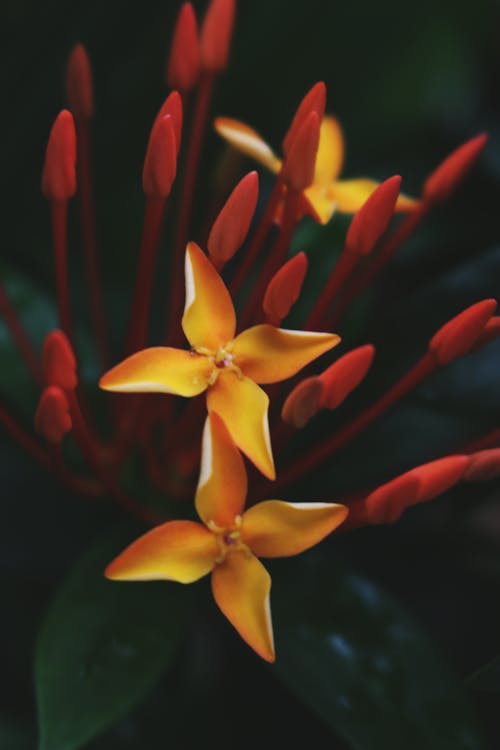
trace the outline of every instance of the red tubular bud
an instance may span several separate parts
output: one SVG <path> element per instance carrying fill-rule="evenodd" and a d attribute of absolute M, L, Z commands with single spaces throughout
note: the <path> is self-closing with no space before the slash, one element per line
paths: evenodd
<path fill-rule="evenodd" d="M 320 409 L 320 405 L 322 386 L 319 378 L 313 376 L 302 381 L 293 389 L 283 404 L 281 415 L 284 422 L 295 428 L 303 428 L 307 423 Z"/>
<path fill-rule="evenodd" d="M 151 198 L 165 199 L 169 195 L 176 175 L 177 157 L 176 138 L 172 118 L 168 115 L 155 121 L 151 133 L 144 163 L 142 180 L 144 193 Z"/>
<path fill-rule="evenodd" d="M 211 230 L 208 241 L 208 252 L 215 265 L 220 269 L 229 261 L 244 242 L 248 233 L 257 203 L 259 187 L 258 173 L 254 171 L 248 174 L 239 182 L 230 195 L 215 221 Z"/>
<path fill-rule="evenodd" d="M 272 278 L 269 283 L 263 299 L 263 309 L 270 324 L 279 326 L 282 320 L 287 317 L 293 305 L 299 297 L 301 292 L 308 266 L 306 253 L 300 252 L 285 263 Z"/>
<path fill-rule="evenodd" d="M 488 481 L 500 476 L 500 448 L 494 448 L 477 452 L 469 456 L 469 463 L 463 476 L 463 480 L 469 482 L 477 482 Z"/>
<path fill-rule="evenodd" d="M 477 351 L 491 342 L 500 337 L 500 316 L 492 316 L 486 324 L 480 336 L 471 350 L 472 351 Z"/>
<path fill-rule="evenodd" d="M 429 203 L 439 203 L 445 201 L 463 180 L 474 165 L 486 145 L 488 138 L 487 134 L 481 134 L 465 143 L 449 155 L 431 174 L 424 183 L 422 194 L 422 198 Z"/>
<path fill-rule="evenodd" d="M 287 154 L 299 130 L 311 112 L 316 112 L 321 123 L 324 116 L 326 101 L 326 85 L 322 82 L 317 82 L 309 91 L 305 96 L 297 109 L 291 124 L 283 140 L 282 146 L 284 155 Z"/>
<path fill-rule="evenodd" d="M 45 338 L 42 350 L 42 366 L 45 382 L 49 385 L 55 385 L 64 390 L 72 390 L 77 386 L 76 359 L 68 339 L 62 331 L 58 330 L 54 330 Z"/>
<path fill-rule="evenodd" d="M 196 16 L 191 2 L 186 2 L 181 7 L 177 19 L 172 40 L 167 66 L 166 78 L 168 87 L 188 93 L 197 83 L 200 67 L 200 55 L 198 29 Z"/>
<path fill-rule="evenodd" d="M 311 112 L 304 120 L 291 142 L 283 165 L 282 174 L 283 180 L 293 189 L 300 192 L 307 188 L 313 182 L 315 169 L 316 157 L 318 148 L 321 120 L 316 112 Z"/>
<path fill-rule="evenodd" d="M 406 473 L 375 489 L 360 505 L 363 509 L 363 524 L 376 524 L 393 523 L 398 520 L 406 508 L 416 503 L 419 489 L 418 479 Z"/>
<path fill-rule="evenodd" d="M 389 226 L 399 194 L 402 178 L 397 175 L 386 180 L 377 187 L 353 217 L 346 236 L 345 247 L 346 251 L 361 255 L 368 255 L 374 248 L 377 243 Z"/>
<path fill-rule="evenodd" d="M 227 66 L 235 16 L 235 0 L 211 0 L 202 25 L 200 40 L 200 60 L 202 69 L 211 73 L 222 73 Z"/>
<path fill-rule="evenodd" d="M 68 400 L 63 390 L 56 386 L 49 386 L 42 392 L 35 415 L 35 430 L 49 442 L 55 444 L 59 444 L 67 433 L 71 431 L 72 427 L 72 421 L 69 410 L 69 405 Z"/>
<path fill-rule="evenodd" d="M 475 345 L 481 337 L 488 322 L 495 312 L 498 303 L 493 299 L 486 299 L 471 306 L 449 321 L 434 335 L 429 344 L 429 350 L 441 365 L 445 364 L 460 356 L 468 353 Z"/>
<path fill-rule="evenodd" d="M 66 73 L 66 96 L 69 108 L 76 119 L 91 119 L 94 114 L 94 103 L 92 74 L 90 62 L 87 51 L 82 44 L 76 44 L 72 50 L 68 61 Z"/>
<path fill-rule="evenodd" d="M 62 110 L 57 117 L 51 130 L 46 150 L 45 159 L 42 175 L 42 193 L 47 199 L 57 201 L 66 201 L 76 193 L 76 135 L 73 117 L 68 110 Z"/>
<path fill-rule="evenodd" d="M 371 345 L 364 345 L 349 352 L 336 361 L 319 376 L 323 389 L 321 404 L 321 408 L 336 409 L 346 398 L 363 380 L 371 367 L 375 353 L 375 348 Z"/>
<path fill-rule="evenodd" d="M 167 116 L 172 117 L 172 125 L 174 130 L 176 142 L 176 151 L 179 152 L 181 141 L 183 121 L 183 108 L 181 96 L 177 91 L 173 91 L 168 96 L 160 109 L 156 118 L 155 122 L 162 119 Z"/>
<path fill-rule="evenodd" d="M 415 468 L 408 472 L 409 475 L 417 479 L 419 483 L 419 489 L 417 495 L 417 502 L 426 502 L 442 494 L 459 482 L 462 478 L 469 464 L 469 457 L 464 455 L 454 455 L 433 461 Z"/>

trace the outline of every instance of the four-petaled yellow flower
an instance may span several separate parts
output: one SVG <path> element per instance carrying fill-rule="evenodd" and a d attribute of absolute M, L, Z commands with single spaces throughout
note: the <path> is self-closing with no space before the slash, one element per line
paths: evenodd
<path fill-rule="evenodd" d="M 360 178 L 345 180 L 338 180 L 343 165 L 344 155 L 344 141 L 341 128 L 336 118 L 325 115 L 321 123 L 319 144 L 313 182 L 303 193 L 307 210 L 318 223 L 327 224 L 335 211 L 350 214 L 358 211 L 378 185 L 377 181 L 367 178 Z M 215 120 L 215 129 L 226 141 L 243 153 L 263 165 L 276 175 L 280 172 L 283 162 L 275 154 L 271 148 L 253 128 L 235 119 L 220 117 Z M 411 210 L 417 205 L 417 201 L 405 195 L 399 195 L 395 210 L 403 212 Z"/>
<path fill-rule="evenodd" d="M 236 320 L 234 308 L 226 286 L 209 260 L 197 245 L 190 243 L 187 248 L 185 265 L 186 297 L 182 327 L 191 347 L 189 351 L 166 347 L 154 347 L 136 353 L 106 373 L 99 383 L 105 390 L 125 392 L 161 392 L 193 397 L 207 390 L 207 408 L 221 417 L 235 443 L 266 477 L 275 479 L 275 472 L 268 425 L 268 396 L 257 384 L 270 384 L 289 378 L 310 362 L 337 344 L 341 340 L 334 334 L 284 330 L 265 324 L 252 327 L 236 336 Z"/>
<path fill-rule="evenodd" d="M 193 582 L 212 572 L 212 590 L 217 605 L 245 641 L 265 660 L 272 662 L 275 657 L 269 598 L 272 579 L 257 557 L 283 557 L 295 555 L 317 544 L 343 522 L 349 510 L 343 505 L 323 503 L 288 503 L 278 500 L 263 501 L 244 511 L 247 487 L 247 478 L 243 460 L 223 423 L 215 413 L 206 419 L 203 437 L 201 472 L 195 500 L 197 512 L 204 524 L 188 521 L 172 521 L 156 527 L 135 541 L 108 566 L 104 575 L 113 580 L 139 581 L 163 579 L 185 583 Z"/>

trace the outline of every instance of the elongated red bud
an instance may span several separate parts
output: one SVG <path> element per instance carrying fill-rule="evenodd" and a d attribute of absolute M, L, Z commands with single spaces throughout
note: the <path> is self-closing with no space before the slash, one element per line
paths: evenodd
<path fill-rule="evenodd" d="M 63 390 L 56 386 L 49 386 L 42 392 L 35 415 L 35 430 L 49 442 L 53 444 L 59 444 L 67 433 L 71 431 L 72 427 L 72 421 L 70 413 L 68 400 Z"/>
<path fill-rule="evenodd" d="M 236 5 L 235 0 L 211 0 L 202 24 L 200 40 L 200 60 L 202 69 L 211 73 L 220 73 L 224 71 L 228 63 L 230 46 L 233 30 Z"/>
<path fill-rule="evenodd" d="M 322 82 L 317 82 L 309 91 L 302 100 L 295 114 L 291 124 L 283 140 L 282 146 L 284 155 L 287 154 L 299 130 L 311 112 L 316 112 L 321 123 L 324 116 L 326 101 L 326 85 Z"/>
<path fill-rule="evenodd" d="M 408 474 L 418 480 L 419 484 L 419 489 L 417 495 L 417 502 L 426 502 L 442 494 L 459 482 L 462 478 L 469 464 L 469 457 L 464 455 L 454 455 L 439 459 L 412 469 Z"/>
<path fill-rule="evenodd" d="M 375 348 L 371 345 L 364 345 L 349 352 L 336 361 L 319 376 L 323 387 L 321 403 L 321 408 L 336 409 L 346 398 L 363 380 L 371 367 L 375 353 Z"/>
<path fill-rule="evenodd" d="M 437 331 L 429 343 L 429 349 L 437 360 L 439 364 L 443 365 L 469 352 L 479 340 L 489 320 L 496 310 L 497 304 L 494 299 L 486 299 L 471 306 L 453 318 Z"/>
<path fill-rule="evenodd" d="M 313 182 L 317 152 L 319 143 L 320 125 L 320 118 L 316 112 L 311 112 L 304 120 L 302 124 L 298 129 L 291 143 L 283 165 L 282 174 L 283 180 L 293 189 L 300 192 L 307 188 Z"/>
<path fill-rule="evenodd" d="M 61 330 L 53 330 L 44 340 L 42 351 L 42 366 L 45 382 L 49 385 L 55 385 L 64 390 L 72 390 L 77 386 L 76 359 L 72 348 L 66 335 Z"/>
<path fill-rule="evenodd" d="M 422 194 L 423 199 L 430 203 L 437 203 L 445 201 L 464 179 L 476 162 L 484 148 L 488 139 L 487 134 L 482 134 L 463 144 L 448 156 L 431 174 L 424 183 Z"/>
<path fill-rule="evenodd" d="M 283 265 L 272 278 L 269 283 L 263 299 L 263 309 L 267 318 L 267 322 L 278 327 L 281 322 L 288 314 L 300 295 L 307 271 L 308 263 L 306 254 L 301 252 L 294 256 Z"/>
<path fill-rule="evenodd" d="M 177 89 L 184 92 L 189 92 L 196 84 L 199 76 L 200 64 L 200 56 L 198 27 L 195 13 L 191 2 L 185 2 L 181 7 L 177 18 L 168 59 L 166 76 L 167 84 L 170 88 Z"/>
<path fill-rule="evenodd" d="M 92 118 L 94 114 L 94 100 L 92 74 L 90 62 L 87 51 L 82 44 L 76 44 L 71 51 L 67 66 L 66 75 L 66 96 L 69 108 L 75 118 L 88 120 Z"/>
<path fill-rule="evenodd" d="M 177 91 L 173 91 L 168 96 L 157 114 L 155 122 L 162 119 L 167 116 L 171 117 L 176 140 L 176 149 L 178 154 L 180 148 L 181 142 L 183 122 L 183 110 L 182 99 L 180 95 Z"/>
<path fill-rule="evenodd" d="M 283 404 L 281 415 L 284 422 L 294 427 L 299 429 L 305 426 L 310 419 L 319 411 L 320 405 L 322 386 L 318 377 L 314 376 L 302 381 L 293 389 Z"/>
<path fill-rule="evenodd" d="M 216 266 L 219 270 L 229 261 L 244 242 L 248 233 L 258 200 L 259 182 L 257 171 L 252 171 L 241 179 L 230 195 L 215 221 L 211 230 L 208 241 L 208 253 Z"/>
<path fill-rule="evenodd" d="M 165 199 L 169 195 L 176 175 L 177 159 L 176 137 L 171 116 L 167 115 L 155 121 L 151 133 L 144 163 L 142 180 L 144 193 L 151 198 Z"/>
<path fill-rule="evenodd" d="M 470 351 L 476 351 L 478 350 L 500 337 L 500 316 L 492 316 L 487 322 L 481 334 L 475 344 Z"/>
<path fill-rule="evenodd" d="M 346 251 L 361 255 L 366 255 L 370 253 L 387 229 L 391 221 L 399 194 L 402 178 L 397 175 L 386 180 L 377 187 L 353 217 L 346 236 L 345 245 Z"/>
<path fill-rule="evenodd" d="M 47 199 L 57 201 L 66 201 L 76 193 L 76 135 L 73 117 L 68 110 L 62 110 L 57 117 L 52 127 L 47 145 L 42 176 L 42 193 Z"/>
<path fill-rule="evenodd" d="M 474 453 L 469 456 L 469 463 L 463 476 L 463 480 L 469 482 L 477 482 L 488 481 L 500 476 L 500 448 L 492 448 Z"/>
<path fill-rule="evenodd" d="M 419 489 L 419 482 L 417 478 L 404 474 L 377 488 L 360 504 L 363 510 L 362 524 L 376 524 L 393 523 L 398 520 L 406 508 L 416 503 Z"/>

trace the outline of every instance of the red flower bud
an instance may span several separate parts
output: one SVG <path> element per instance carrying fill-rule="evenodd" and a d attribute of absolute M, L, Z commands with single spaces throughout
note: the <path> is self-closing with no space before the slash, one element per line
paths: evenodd
<path fill-rule="evenodd" d="M 477 452 L 469 456 L 469 463 L 463 476 L 463 480 L 469 482 L 488 481 L 497 477 L 500 475 L 500 448 L 494 448 Z"/>
<path fill-rule="evenodd" d="M 445 364 L 469 352 L 479 340 L 489 320 L 496 310 L 497 304 L 494 299 L 486 299 L 471 306 L 449 321 L 434 335 L 429 344 L 429 349 L 441 365 Z"/>
<path fill-rule="evenodd" d="M 185 2 L 181 7 L 177 19 L 171 45 L 166 74 L 167 85 L 171 88 L 186 92 L 190 91 L 196 84 L 198 79 L 200 66 L 200 56 L 198 30 L 196 16 L 191 2 Z"/>
<path fill-rule="evenodd" d="M 62 110 L 56 119 L 51 130 L 47 146 L 42 176 L 42 193 L 47 199 L 57 201 L 66 201 L 76 193 L 76 135 L 73 117 L 68 110 Z"/>
<path fill-rule="evenodd" d="M 211 0 L 202 25 L 200 41 L 200 57 L 202 69 L 212 73 L 220 73 L 226 69 L 228 62 L 230 45 L 233 31 L 235 12 L 235 0 Z"/>
<path fill-rule="evenodd" d="M 419 484 L 419 489 L 417 495 L 417 502 L 426 502 L 442 494 L 459 482 L 462 478 L 469 464 L 469 457 L 464 455 L 453 455 L 424 464 L 411 470 L 408 474 L 418 480 Z"/>
<path fill-rule="evenodd" d="M 168 96 L 157 114 L 155 122 L 162 119 L 167 116 L 172 117 L 172 125 L 174 130 L 176 142 L 176 150 L 178 155 L 181 143 L 183 120 L 183 108 L 181 96 L 177 91 L 173 91 Z"/>
<path fill-rule="evenodd" d="M 326 85 L 322 82 L 317 82 L 309 91 L 305 96 L 297 109 L 291 124 L 283 140 L 283 154 L 287 154 L 298 131 L 311 112 L 316 112 L 319 118 L 320 124 L 324 116 L 326 101 Z"/>
<path fill-rule="evenodd" d="M 493 316 L 487 322 L 482 332 L 471 351 L 477 351 L 499 337 L 500 337 L 500 316 Z"/>
<path fill-rule="evenodd" d="M 76 359 L 69 341 L 64 333 L 59 330 L 53 330 L 45 339 L 42 350 L 42 366 L 45 382 L 49 385 L 55 385 L 64 390 L 72 390 L 77 386 L 76 363 Z"/>
<path fill-rule="evenodd" d="M 263 301 L 263 309 L 270 324 L 279 326 L 281 322 L 289 313 L 291 308 L 299 297 L 308 267 L 308 261 L 305 253 L 300 252 L 285 263 L 276 273 L 269 282 Z"/>
<path fill-rule="evenodd" d="M 396 175 L 386 180 L 377 187 L 354 216 L 352 220 L 346 236 L 345 247 L 346 251 L 361 255 L 366 255 L 370 253 L 389 226 L 399 194 L 402 178 Z"/>
<path fill-rule="evenodd" d="M 320 405 L 322 386 L 318 377 L 313 376 L 302 381 L 293 389 L 283 404 L 281 415 L 284 422 L 296 428 L 303 428 L 311 418 L 318 412 Z"/>
<path fill-rule="evenodd" d="M 445 201 L 453 191 L 463 180 L 474 165 L 484 148 L 488 139 L 487 134 L 481 134 L 465 143 L 449 155 L 431 174 L 424 183 L 422 194 L 423 199 L 431 203 L 437 203 Z"/>
<path fill-rule="evenodd" d="M 69 58 L 66 73 L 66 96 L 69 108 L 76 119 L 92 119 L 94 112 L 94 103 L 92 74 L 90 62 L 87 51 L 81 43 L 74 46 Z"/>
<path fill-rule="evenodd" d="M 70 413 L 68 400 L 64 392 L 58 386 L 49 386 L 42 392 L 35 415 L 35 430 L 49 442 L 55 444 L 59 444 L 67 433 L 71 431 L 72 425 L 72 421 Z"/>
<path fill-rule="evenodd" d="M 177 159 L 176 137 L 171 116 L 168 115 L 155 120 L 151 133 L 144 163 L 142 180 L 144 193 L 149 197 L 164 199 L 169 195 L 176 175 Z"/>
<path fill-rule="evenodd" d="M 364 501 L 360 501 L 360 506 L 363 510 L 363 524 L 375 524 L 394 523 L 399 519 L 406 508 L 416 503 L 419 487 L 418 479 L 407 473 L 399 476 L 374 490 Z"/>
<path fill-rule="evenodd" d="M 293 189 L 300 192 L 307 188 L 313 182 L 317 152 L 319 143 L 320 127 L 321 122 L 317 112 L 310 112 L 296 132 L 287 152 L 282 171 L 283 180 Z"/>
<path fill-rule="evenodd" d="M 208 241 L 208 252 L 215 265 L 220 269 L 225 263 L 229 261 L 245 241 L 257 205 L 259 185 L 258 173 L 254 171 L 243 177 L 234 189 L 217 217 L 211 230 Z"/>
<path fill-rule="evenodd" d="M 349 352 L 336 361 L 319 376 L 323 387 L 321 403 L 321 408 L 336 409 L 346 398 L 361 382 L 365 377 L 372 364 L 376 349 L 371 345 L 364 345 Z"/>

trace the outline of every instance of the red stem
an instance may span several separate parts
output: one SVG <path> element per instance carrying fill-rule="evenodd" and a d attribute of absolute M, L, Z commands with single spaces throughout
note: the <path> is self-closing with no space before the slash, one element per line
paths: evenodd
<path fill-rule="evenodd" d="M 73 335 L 71 315 L 68 270 L 67 243 L 67 215 L 68 201 L 58 201 L 52 200 L 51 205 L 52 235 L 53 239 L 57 299 L 59 318 L 61 327 L 68 337 L 71 343 L 73 343 Z"/>
<path fill-rule="evenodd" d="M 324 321 L 331 306 L 334 301 L 335 297 L 340 291 L 343 285 L 350 275 L 360 260 L 360 256 L 350 252 L 348 252 L 345 248 L 340 257 L 326 283 L 318 299 L 306 320 L 303 327 L 306 330 L 317 330 L 324 327 Z"/>
<path fill-rule="evenodd" d="M 37 382 L 41 382 L 42 378 L 39 361 L 33 346 L 14 308 L 11 303 L 6 290 L 4 286 L 0 284 L 0 312 L 28 368 Z"/>

